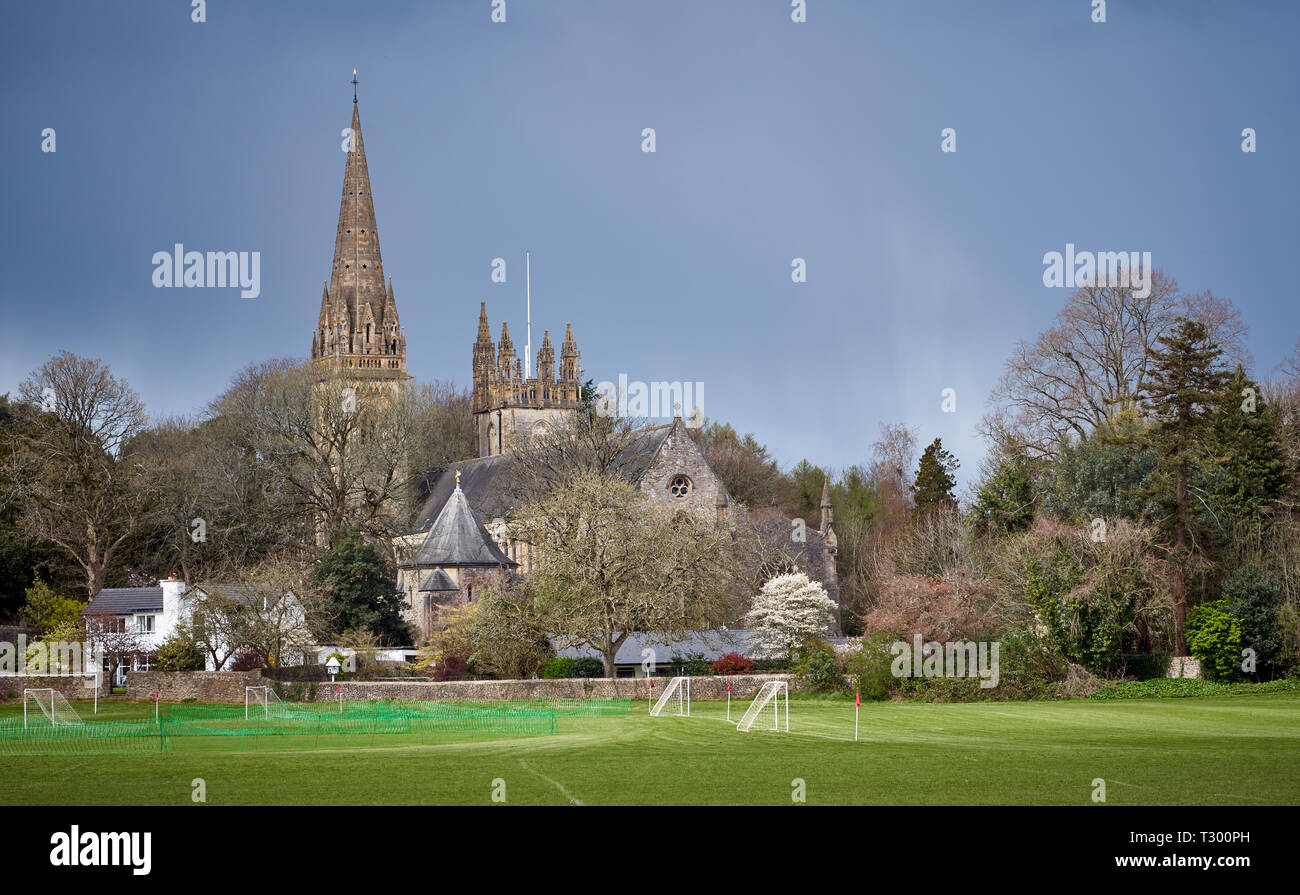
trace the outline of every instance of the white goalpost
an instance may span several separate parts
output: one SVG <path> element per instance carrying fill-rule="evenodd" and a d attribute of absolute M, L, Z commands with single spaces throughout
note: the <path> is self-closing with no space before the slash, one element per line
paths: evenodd
<path fill-rule="evenodd" d="M 59 673 L 19 674 L 0 674 L 0 678 L 19 678 L 32 679 L 37 681 L 48 680 L 52 678 L 73 678 L 86 679 L 84 685 L 86 689 L 93 689 L 93 713 L 97 715 L 98 707 L 99 684 L 101 675 L 97 672 L 57 672 Z M 31 689 L 51 689 L 49 688 L 27 688 Z"/>
<path fill-rule="evenodd" d="M 738 731 L 748 732 L 768 704 L 772 704 L 773 714 L 772 730 L 780 731 L 780 696 L 785 695 L 785 733 L 789 732 L 788 684 L 783 681 L 769 681 L 762 686 L 737 726 Z"/>
<path fill-rule="evenodd" d="M 690 677 L 674 677 L 665 688 L 659 699 L 650 711 L 650 716 L 660 716 L 665 706 L 675 693 L 678 699 L 678 716 L 690 717 Z"/>
<path fill-rule="evenodd" d="M 245 687 L 245 720 L 255 719 L 260 714 L 263 719 L 282 718 L 288 716 L 288 711 L 284 704 L 271 687 L 267 686 Z"/>
<path fill-rule="evenodd" d="M 24 688 L 24 728 L 29 727 L 29 702 L 35 702 L 40 709 L 44 717 L 52 726 L 82 726 L 84 721 L 60 692 L 52 688 Z"/>

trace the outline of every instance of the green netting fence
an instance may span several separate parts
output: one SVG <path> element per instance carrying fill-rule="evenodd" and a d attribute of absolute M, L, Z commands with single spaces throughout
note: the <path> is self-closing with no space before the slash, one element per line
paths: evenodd
<path fill-rule="evenodd" d="M 554 711 L 557 717 L 610 717 L 627 715 L 631 711 L 632 699 L 596 698 L 588 699 L 570 698 L 560 699 L 509 700 L 501 704 L 524 709 L 548 709 Z"/>
<path fill-rule="evenodd" d="M 0 718 L 0 756 L 90 755 L 103 754 L 121 755 L 165 752 L 171 749 L 169 733 L 165 725 L 151 719 L 92 722 L 76 725 L 53 725 L 47 720 L 23 722 L 21 718 Z"/>
<path fill-rule="evenodd" d="M 171 706 L 163 723 L 170 736 L 251 737 L 282 736 L 310 737 L 333 736 L 349 737 L 389 735 L 414 735 L 460 739 L 547 735 L 557 733 L 557 713 L 549 707 L 417 702 L 349 702 L 341 712 L 329 703 L 305 704 L 280 703 L 264 706 Z"/>
<path fill-rule="evenodd" d="M 0 756 L 49 755 L 142 754 L 171 751 L 173 739 L 190 737 L 235 738 L 230 744 L 251 749 L 263 737 L 314 737 L 317 744 L 350 745 L 367 736 L 371 745 L 383 745 L 376 737 L 408 737 L 423 744 L 556 734 L 560 718 L 622 716 L 631 711 L 631 699 L 534 699 L 491 703 L 366 701 L 345 703 L 340 711 L 336 703 L 272 703 L 268 705 L 164 705 L 160 720 L 89 721 L 77 726 L 52 725 L 45 719 L 25 725 L 21 718 L 0 718 Z"/>

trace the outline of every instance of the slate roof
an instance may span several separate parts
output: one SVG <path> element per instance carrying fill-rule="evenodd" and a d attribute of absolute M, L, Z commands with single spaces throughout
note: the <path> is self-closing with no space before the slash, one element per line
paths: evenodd
<path fill-rule="evenodd" d="M 453 463 L 443 471 L 433 485 L 417 518 L 417 531 L 425 531 L 447 504 L 456 486 L 456 471 L 462 472 L 460 485 L 471 508 L 487 518 L 507 517 L 517 506 L 506 485 L 511 472 L 512 455 L 504 454 Z M 640 429 L 618 458 L 618 466 L 629 482 L 636 483 L 654 461 L 673 427 L 670 423 Z"/>
<path fill-rule="evenodd" d="M 160 586 L 150 587 L 120 588 L 105 588 L 83 609 L 81 614 L 101 614 L 122 615 L 145 611 L 162 612 L 164 608 L 163 590 Z M 182 600 L 187 599 L 197 592 L 210 593 L 219 589 L 223 595 L 250 605 L 261 599 L 259 595 L 249 591 L 239 585 L 233 585 L 212 583 L 200 585 L 189 589 L 182 595 Z"/>
<path fill-rule="evenodd" d="M 714 661 L 727 653 L 736 652 L 746 656 L 750 631 L 746 629 L 687 631 L 684 637 L 674 640 L 661 639 L 645 633 L 631 633 L 619 649 L 615 658 L 615 665 L 641 665 L 648 657 L 642 654 L 642 649 L 653 649 L 656 664 L 666 664 L 693 654 L 701 654 L 709 661 Z M 558 657 L 576 658 L 589 657 L 600 658 L 600 654 L 589 647 L 571 647 L 555 652 Z"/>
<path fill-rule="evenodd" d="M 139 611 L 150 611 L 161 612 L 163 608 L 163 591 L 161 587 L 106 588 L 101 590 L 83 610 L 81 614 L 100 614 L 123 615 Z"/>
<path fill-rule="evenodd" d="M 462 489 L 456 487 L 431 527 L 422 545 L 407 567 L 468 566 L 517 566 L 518 564 L 506 556 L 490 538 L 470 506 Z"/>
<path fill-rule="evenodd" d="M 437 479 L 423 505 L 417 520 L 417 531 L 425 531 L 446 505 L 456 487 L 456 474 L 458 470 L 462 473 L 460 486 L 472 508 L 489 517 L 506 514 L 514 507 L 508 506 L 499 486 L 502 475 L 508 473 L 509 455 L 497 455 L 451 464 Z"/>
<path fill-rule="evenodd" d="M 426 577 L 418 588 L 418 592 L 458 592 L 459 588 L 452 581 L 449 575 L 443 569 L 435 569 Z"/>

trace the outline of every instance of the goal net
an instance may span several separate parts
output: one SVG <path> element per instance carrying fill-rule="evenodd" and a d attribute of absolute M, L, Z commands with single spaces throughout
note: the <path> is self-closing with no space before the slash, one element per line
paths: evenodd
<path fill-rule="evenodd" d="M 780 731 L 780 697 L 785 696 L 785 732 L 789 733 L 788 685 L 783 681 L 769 681 L 763 685 L 737 726 L 738 731 L 749 732 L 768 704 L 772 705 L 772 730 Z"/>
<path fill-rule="evenodd" d="M 284 703 L 270 686 L 246 687 L 245 720 L 260 720 L 283 719 L 290 717 L 291 713 L 289 704 Z"/>
<path fill-rule="evenodd" d="M 85 722 L 60 692 L 52 688 L 24 689 L 24 727 L 28 726 L 29 720 L 40 723 L 42 719 L 33 712 L 29 712 L 29 703 L 35 703 L 46 721 L 55 726 L 81 726 Z"/>
<path fill-rule="evenodd" d="M 690 717 L 690 677 L 673 677 L 650 712 L 651 716 L 659 716 L 672 697 L 676 694 L 678 705 L 677 715 Z"/>

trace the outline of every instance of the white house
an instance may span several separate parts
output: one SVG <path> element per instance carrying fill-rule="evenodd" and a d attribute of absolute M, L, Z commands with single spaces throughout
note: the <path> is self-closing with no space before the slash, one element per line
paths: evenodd
<path fill-rule="evenodd" d="M 150 670 L 153 655 L 161 644 L 175 633 L 180 622 L 189 618 L 196 597 L 206 593 L 200 586 L 189 590 L 184 582 L 172 576 L 151 587 L 103 588 L 81 613 L 94 620 L 108 632 L 104 637 L 111 638 L 113 633 L 120 633 L 132 647 L 129 659 L 116 666 L 114 670 L 114 685 L 123 686 L 127 670 Z M 261 610 L 267 610 L 266 598 L 257 596 L 237 586 L 221 585 L 223 592 L 232 597 L 247 602 L 262 600 Z M 305 613 L 291 592 L 285 598 L 293 600 L 292 617 L 296 616 L 298 624 L 305 624 Z M 217 670 L 210 655 L 205 656 L 207 670 Z"/>

